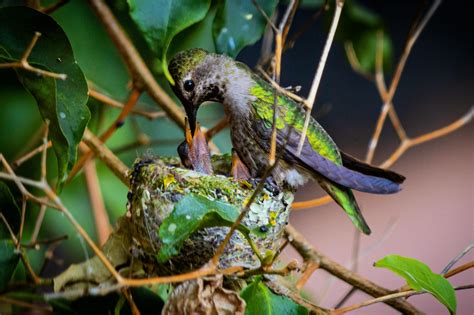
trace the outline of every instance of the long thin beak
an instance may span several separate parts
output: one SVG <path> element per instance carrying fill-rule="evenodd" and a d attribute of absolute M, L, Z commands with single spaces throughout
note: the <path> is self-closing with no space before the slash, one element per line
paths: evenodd
<path fill-rule="evenodd" d="M 187 115 L 190 128 L 192 136 L 193 135 L 196 127 L 197 111 L 198 108 L 194 106 L 190 105 L 192 106 L 185 106 L 186 115 Z"/>

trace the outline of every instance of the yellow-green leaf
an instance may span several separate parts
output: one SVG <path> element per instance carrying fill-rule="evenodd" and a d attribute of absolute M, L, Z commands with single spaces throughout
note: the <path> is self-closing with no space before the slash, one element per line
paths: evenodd
<path fill-rule="evenodd" d="M 456 314 L 456 304 L 457 306 L 455 292 L 451 284 L 441 275 L 432 272 L 430 268 L 425 264 L 415 259 L 396 255 L 389 255 L 373 264 L 377 267 L 387 268 L 404 278 L 412 289 L 416 291 L 425 291 L 430 293 L 449 309 L 451 314 Z"/>

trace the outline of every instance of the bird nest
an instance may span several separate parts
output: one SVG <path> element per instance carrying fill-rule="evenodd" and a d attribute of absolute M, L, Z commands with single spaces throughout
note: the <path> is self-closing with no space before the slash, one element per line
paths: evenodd
<path fill-rule="evenodd" d="M 127 212 L 117 222 L 115 229 L 102 249 L 114 267 L 124 276 L 138 278 L 177 274 L 197 269 L 209 261 L 228 232 L 233 219 L 222 214 L 223 210 L 242 211 L 255 189 L 255 184 L 246 180 L 235 180 L 230 177 L 231 159 L 230 155 L 212 156 L 211 163 L 214 175 L 208 175 L 184 168 L 177 158 L 141 158 L 136 160 L 130 174 L 130 190 L 128 194 Z M 293 191 L 266 183 L 252 203 L 239 228 L 233 234 L 219 260 L 219 268 L 238 266 L 246 268 L 256 268 L 260 266 L 262 257 L 268 257 L 277 252 L 282 242 L 284 228 L 287 223 L 293 198 Z M 83 292 L 87 288 L 89 292 L 112 285 L 115 280 L 98 258 L 94 257 L 84 262 L 72 266 L 53 280 L 55 291 Z"/>

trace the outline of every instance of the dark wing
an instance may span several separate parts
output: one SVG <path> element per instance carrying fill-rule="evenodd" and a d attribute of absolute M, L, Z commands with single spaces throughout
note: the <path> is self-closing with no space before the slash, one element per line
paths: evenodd
<path fill-rule="evenodd" d="M 395 172 L 373 166 L 362 161 L 342 151 L 340 151 L 341 156 L 342 160 L 344 166 L 352 170 L 368 175 L 385 178 L 390 180 L 396 183 L 400 184 L 404 182 L 405 178 L 404 176 Z"/>
<path fill-rule="evenodd" d="M 401 187 L 395 182 L 386 178 L 368 175 L 350 169 L 342 165 L 337 164 L 324 157 L 314 150 L 306 138 L 300 156 L 297 155 L 297 151 L 300 135 L 296 130 L 286 127 L 277 131 L 277 139 L 278 151 L 284 156 L 281 156 L 285 161 L 297 164 L 308 170 L 316 173 L 342 186 L 364 192 L 378 194 L 388 194 L 395 193 L 401 190 Z M 266 128 L 262 122 L 256 121 L 252 126 L 256 134 L 255 140 L 264 150 L 269 151 L 271 134 L 271 128 Z"/>

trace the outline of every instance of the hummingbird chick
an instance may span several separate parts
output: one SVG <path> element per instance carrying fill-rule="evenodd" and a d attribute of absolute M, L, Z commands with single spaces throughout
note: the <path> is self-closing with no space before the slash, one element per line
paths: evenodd
<path fill-rule="evenodd" d="M 169 71 L 176 84 L 171 87 L 184 105 L 191 129 L 195 131 L 197 111 L 202 103 L 208 101 L 215 101 L 223 104 L 225 112 L 229 118 L 232 144 L 240 159 L 248 169 L 253 178 L 263 177 L 268 165 L 268 158 L 270 150 L 274 111 L 274 91 L 271 85 L 255 74 L 245 65 L 226 56 L 207 52 L 201 49 L 191 49 L 177 54 L 169 63 Z M 398 192 L 405 178 L 396 173 L 366 164 L 340 151 L 332 139 L 315 119 L 311 118 L 301 153 L 297 152 L 304 124 L 305 116 L 304 107 L 285 95 L 279 95 L 277 99 L 277 114 L 276 121 L 278 162 L 271 175 L 278 184 L 287 184 L 295 188 L 313 179 L 343 208 L 357 228 L 370 235 L 370 229 L 362 215 L 351 189 L 369 193 L 386 194 Z"/>

